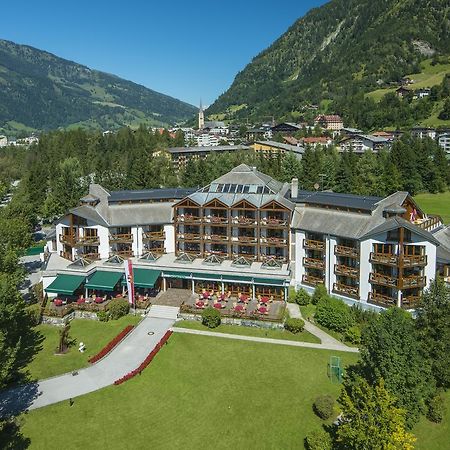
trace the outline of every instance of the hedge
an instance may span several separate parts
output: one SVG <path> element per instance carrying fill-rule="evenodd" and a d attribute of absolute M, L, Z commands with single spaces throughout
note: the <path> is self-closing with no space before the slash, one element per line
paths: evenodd
<path fill-rule="evenodd" d="M 339 299 L 327 296 L 321 298 L 317 306 L 314 318 L 317 323 L 329 329 L 340 332 L 344 332 L 354 325 L 354 315 L 349 307 Z"/>
<path fill-rule="evenodd" d="M 97 362 L 99 360 L 105 356 L 110 352 L 112 351 L 114 347 L 115 347 L 133 330 L 134 326 L 132 325 L 128 325 L 101 350 L 97 354 L 90 358 L 89 358 L 88 362 L 93 363 Z"/>

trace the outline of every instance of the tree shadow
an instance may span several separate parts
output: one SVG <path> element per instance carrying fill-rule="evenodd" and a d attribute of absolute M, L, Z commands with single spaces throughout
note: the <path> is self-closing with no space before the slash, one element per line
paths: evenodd
<path fill-rule="evenodd" d="M 27 449 L 32 441 L 28 438 L 23 436 L 18 425 L 15 420 L 8 420 L 0 424 L 0 448 L 3 449 L 20 450 Z"/>

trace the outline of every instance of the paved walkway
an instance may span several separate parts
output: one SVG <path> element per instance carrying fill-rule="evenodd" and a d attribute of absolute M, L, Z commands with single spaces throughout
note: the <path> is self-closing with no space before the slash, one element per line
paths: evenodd
<path fill-rule="evenodd" d="M 304 319 L 305 325 L 305 330 L 309 332 L 320 339 L 322 344 L 328 346 L 334 346 L 335 348 L 339 348 L 343 351 L 350 351 L 347 349 L 351 348 L 354 349 L 354 347 L 349 347 L 344 344 L 328 334 L 310 322 Z M 289 311 L 290 317 L 295 318 L 302 318 L 301 312 L 298 304 L 287 303 L 287 307 Z"/>
<path fill-rule="evenodd" d="M 188 329 L 176 327 L 172 329 L 173 332 L 206 336 L 211 336 L 221 338 L 239 340 L 264 343 L 269 344 L 311 348 L 318 349 L 339 351 L 357 353 L 359 350 L 353 347 L 349 347 L 337 341 L 338 345 L 329 343 L 312 343 L 297 341 L 284 340 L 267 338 L 248 336 L 238 335 L 218 332 Z"/>
<path fill-rule="evenodd" d="M 18 413 L 27 409 L 35 409 L 92 392 L 112 384 L 116 380 L 139 366 L 139 365 L 156 345 L 170 327 L 174 324 L 174 320 L 162 318 L 146 317 L 140 323 L 109 355 L 90 367 L 78 370 L 76 375 L 70 373 L 0 392 L 0 417 Z"/>

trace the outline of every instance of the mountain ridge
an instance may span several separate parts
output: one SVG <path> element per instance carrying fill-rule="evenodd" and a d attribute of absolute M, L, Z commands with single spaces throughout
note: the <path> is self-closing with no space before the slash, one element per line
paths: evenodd
<path fill-rule="evenodd" d="M 2 96 L 0 107 L 0 131 L 12 133 L 19 130 L 47 130 L 62 127 L 84 126 L 88 128 L 113 129 L 126 125 L 163 125 L 190 119 L 196 110 L 194 106 L 115 75 L 100 71 L 28 45 L 23 45 L 0 39 L 0 92 Z"/>

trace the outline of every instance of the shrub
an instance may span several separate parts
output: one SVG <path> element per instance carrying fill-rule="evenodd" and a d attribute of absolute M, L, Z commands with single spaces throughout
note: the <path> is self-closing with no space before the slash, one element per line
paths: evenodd
<path fill-rule="evenodd" d="M 202 324 L 208 327 L 209 328 L 215 328 L 219 326 L 221 322 L 221 318 L 220 313 L 219 311 L 212 307 L 207 307 L 202 313 Z"/>
<path fill-rule="evenodd" d="M 361 330 L 359 326 L 355 325 L 348 328 L 345 334 L 345 341 L 349 342 L 353 344 L 360 344 L 361 340 Z"/>
<path fill-rule="evenodd" d="M 316 304 L 314 305 L 318 304 L 321 299 L 328 296 L 328 294 L 326 288 L 323 284 L 318 284 L 315 289 L 311 299 L 311 303 Z"/>
<path fill-rule="evenodd" d="M 443 399 L 440 394 L 436 394 L 435 396 L 430 399 L 427 405 L 428 407 L 427 414 L 427 418 L 431 421 L 436 423 L 440 423 L 443 419 L 445 412 L 445 404 Z"/>
<path fill-rule="evenodd" d="M 318 302 L 315 314 L 315 321 L 326 328 L 340 332 L 343 332 L 349 329 L 354 323 L 354 317 L 349 307 L 339 299 L 327 296 L 325 296 Z"/>
<path fill-rule="evenodd" d="M 305 324 L 303 320 L 299 318 L 287 318 L 284 325 L 285 329 L 290 332 L 296 334 L 303 331 L 304 327 Z"/>
<path fill-rule="evenodd" d="M 109 310 L 108 308 L 109 314 L 111 319 L 115 320 L 129 313 L 130 306 L 128 301 L 127 300 L 118 298 L 119 299 L 113 299 L 109 304 Z"/>
<path fill-rule="evenodd" d="M 296 292 L 294 288 L 292 287 L 290 287 L 287 301 L 289 303 L 296 303 Z"/>
<path fill-rule="evenodd" d="M 97 316 L 99 320 L 99 321 L 103 322 L 107 322 L 109 320 L 110 316 L 108 312 L 106 311 L 99 311 L 97 312 Z"/>
<path fill-rule="evenodd" d="M 96 362 L 105 356 L 110 352 L 134 329 L 134 325 L 129 325 L 126 327 L 114 338 L 98 353 L 92 357 L 87 360 L 91 363 L 95 363 Z"/>
<path fill-rule="evenodd" d="M 26 307 L 26 313 L 30 322 L 32 326 L 36 326 L 40 323 L 41 319 L 41 308 L 40 304 L 33 304 Z"/>
<path fill-rule="evenodd" d="M 334 400 L 332 396 L 328 395 L 323 395 L 318 397 L 317 397 L 313 405 L 313 409 L 317 416 L 324 420 L 331 418 L 333 414 Z"/>
<path fill-rule="evenodd" d="M 306 448 L 309 450 L 332 450 L 332 440 L 330 435 L 324 430 L 320 429 L 321 430 L 314 431 L 307 435 L 306 439 Z"/>
<path fill-rule="evenodd" d="M 308 305 L 311 301 L 311 297 L 306 291 L 304 288 L 300 288 L 297 292 L 295 297 L 295 301 L 298 305 L 303 306 L 304 306 Z"/>

